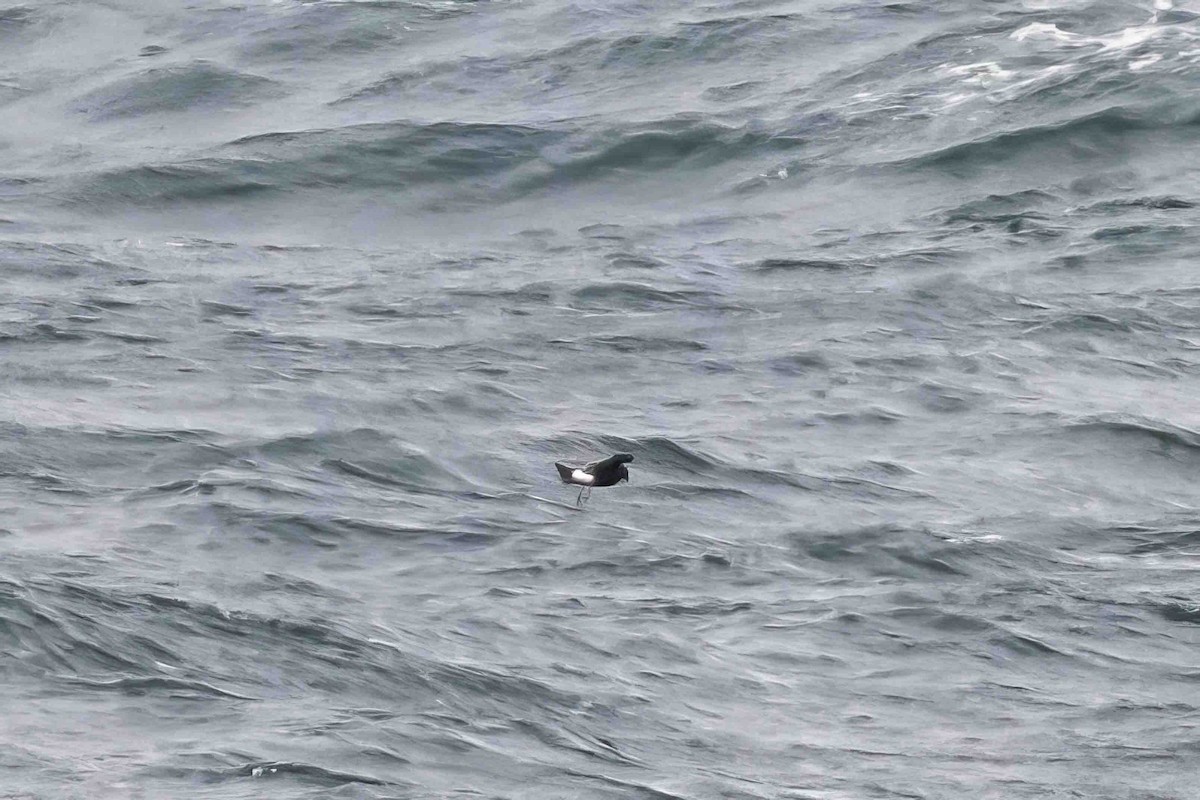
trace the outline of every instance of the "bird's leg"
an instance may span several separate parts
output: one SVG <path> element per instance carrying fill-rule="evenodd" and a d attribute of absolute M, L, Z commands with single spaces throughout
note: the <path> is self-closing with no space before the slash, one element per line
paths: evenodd
<path fill-rule="evenodd" d="M 590 500 L 591 488 L 593 487 L 590 486 L 586 487 L 586 493 L 584 499 L 585 501 Z"/>
<path fill-rule="evenodd" d="M 582 500 L 584 491 L 586 487 L 581 487 L 579 494 L 577 498 L 577 506 L 582 506 Z"/>

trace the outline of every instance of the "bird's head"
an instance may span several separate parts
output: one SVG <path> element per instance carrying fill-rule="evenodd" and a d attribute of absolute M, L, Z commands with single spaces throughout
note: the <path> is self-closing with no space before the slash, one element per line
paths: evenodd
<path fill-rule="evenodd" d="M 633 455 L 628 453 L 618 453 L 613 457 L 617 463 L 623 464 L 628 463 L 633 461 L 634 459 Z"/>

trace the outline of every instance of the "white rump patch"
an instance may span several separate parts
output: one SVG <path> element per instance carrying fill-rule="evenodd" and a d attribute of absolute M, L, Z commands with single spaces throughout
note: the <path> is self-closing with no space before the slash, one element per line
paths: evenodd
<path fill-rule="evenodd" d="M 579 485 L 590 486 L 594 484 L 595 478 L 593 475 L 586 473 L 579 469 L 573 471 L 571 478 L 571 482 Z"/>

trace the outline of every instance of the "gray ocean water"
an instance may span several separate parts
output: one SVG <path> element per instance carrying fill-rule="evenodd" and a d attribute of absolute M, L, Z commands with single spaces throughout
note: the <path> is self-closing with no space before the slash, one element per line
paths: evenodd
<path fill-rule="evenodd" d="M 521 2 L 6 0 L 0 3 L 0 798 L 810 798 L 1106 798 L 1200 798 L 1200 274 L 1200 2 L 775 0 Z M 596 490 L 582 511 L 552 464 L 631 452 L 631 484 Z"/>

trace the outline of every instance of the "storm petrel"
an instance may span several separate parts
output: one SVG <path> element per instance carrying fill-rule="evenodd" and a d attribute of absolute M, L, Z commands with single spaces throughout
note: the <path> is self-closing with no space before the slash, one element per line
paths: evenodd
<path fill-rule="evenodd" d="M 582 486 L 576 505 L 582 505 L 585 491 L 590 495 L 592 487 L 604 487 L 616 485 L 622 480 L 629 481 L 629 475 L 626 464 L 634 460 L 633 455 L 626 453 L 619 453 L 605 459 L 591 462 L 581 467 L 574 467 L 561 462 L 554 463 L 563 483 Z"/>

